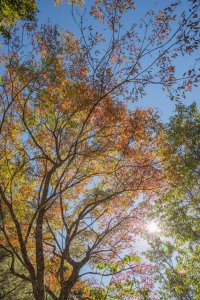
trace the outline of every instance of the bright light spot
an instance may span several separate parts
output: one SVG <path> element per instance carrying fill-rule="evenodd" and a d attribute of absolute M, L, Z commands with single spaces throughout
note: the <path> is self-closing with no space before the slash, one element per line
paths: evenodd
<path fill-rule="evenodd" d="M 147 228 L 148 231 L 152 233 L 156 233 L 160 232 L 160 229 L 157 222 L 155 221 L 150 221 L 152 222 L 148 223 Z"/>

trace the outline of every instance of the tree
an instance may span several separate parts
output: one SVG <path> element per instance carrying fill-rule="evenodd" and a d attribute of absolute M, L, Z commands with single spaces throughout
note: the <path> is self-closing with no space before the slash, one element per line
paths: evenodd
<path fill-rule="evenodd" d="M 152 192 L 158 188 L 160 181 L 160 165 L 156 152 L 158 140 L 155 129 L 158 125 L 156 117 L 151 110 L 136 109 L 131 111 L 125 104 L 144 92 L 145 86 L 150 83 L 158 83 L 168 88 L 180 81 L 175 76 L 175 69 L 172 64 L 178 53 L 182 54 L 190 53 L 197 48 L 196 38 L 198 31 L 198 21 L 196 15 L 200 4 L 194 0 L 192 7 L 180 17 L 175 32 L 170 33 L 171 25 L 176 18 L 173 14 L 178 4 L 173 4 L 157 14 L 151 13 L 147 15 L 147 21 L 141 20 L 141 35 L 137 35 L 134 25 L 128 33 L 121 29 L 121 19 L 124 12 L 134 8 L 133 1 L 104 1 L 91 9 L 91 15 L 109 25 L 110 31 L 110 41 L 107 45 L 107 49 L 101 46 L 103 42 L 102 35 L 83 25 L 84 16 L 79 21 L 81 36 L 80 40 L 69 32 L 60 33 L 58 28 L 43 24 L 40 29 L 34 24 L 25 24 L 22 30 L 14 32 L 8 46 L 8 52 L 1 56 L 4 72 L 1 81 L 1 183 L 0 188 L 1 208 L 3 219 L 1 229 L 2 240 L 1 247 L 11 255 L 11 271 L 13 275 L 31 284 L 33 297 L 38 300 L 44 300 L 48 293 L 49 298 L 62 300 L 74 297 L 89 299 L 113 298 L 130 299 L 133 295 L 146 300 L 153 282 L 147 282 L 148 265 L 142 263 L 132 248 L 134 239 L 141 230 L 144 217 L 148 209 L 148 204 L 137 197 Z M 108 288 L 103 289 L 91 281 L 91 274 L 106 277 L 113 276 Z M 199 79 L 194 70 L 183 78 L 182 88 L 190 86 Z M 134 91 L 127 88 L 130 83 L 134 84 Z M 188 43 L 187 50 L 184 43 L 186 37 Z M 113 291 L 116 286 L 118 293 Z"/>
<path fill-rule="evenodd" d="M 155 209 L 157 217 L 162 220 L 164 228 L 163 235 L 171 239 L 170 244 L 164 252 L 161 245 L 166 243 L 157 239 L 152 243 L 152 250 L 150 254 L 151 259 L 156 260 L 159 274 L 163 273 L 159 280 L 163 281 L 162 289 L 167 293 L 167 297 L 173 296 L 177 299 L 198 299 L 200 294 L 199 286 L 200 262 L 199 258 L 200 244 L 200 220 L 199 216 L 200 208 L 199 182 L 200 140 L 200 115 L 195 103 L 187 107 L 182 104 L 178 104 L 176 111 L 176 115 L 171 118 L 169 123 L 166 128 L 166 138 L 164 145 L 163 157 L 167 183 L 164 189 L 155 205 Z M 171 246 L 172 251 L 169 250 Z"/>
<path fill-rule="evenodd" d="M 29 1 L 27 0 L 1 0 L 0 3 L 0 32 L 3 36 L 8 37 L 10 37 L 10 27 L 14 25 L 18 20 L 26 20 L 30 21 L 34 19 L 34 17 L 36 10 L 36 1 L 34 0 Z"/>
<path fill-rule="evenodd" d="M 134 257 L 124 266 L 122 256 L 123 249 L 132 248 L 132 237 L 139 229 L 140 215 L 146 211 L 134 203 L 140 193 L 155 188 L 159 175 L 154 153 L 156 139 L 152 135 L 156 122 L 150 110 L 144 111 L 140 109 L 131 112 L 121 103 L 115 101 L 107 95 L 99 95 L 97 90 L 93 91 L 88 84 L 79 59 L 83 60 L 82 53 L 75 52 L 73 57 L 74 43 L 66 50 L 61 47 L 63 41 L 51 27 L 45 27 L 43 32 L 36 34 L 37 46 L 33 43 L 33 49 L 40 52 L 40 61 L 37 52 L 33 58 L 33 50 L 30 59 L 22 63 L 19 52 L 12 52 L 9 65 L 2 80 L 2 97 L 1 150 L 2 154 L 1 169 L 1 206 L 3 221 L 1 229 L 3 240 L 1 247 L 10 253 L 12 257 L 11 272 L 16 276 L 32 284 L 35 299 L 44 299 L 45 291 L 54 299 L 65 299 L 85 285 L 82 279 L 88 274 L 102 274 L 97 270 L 80 273 L 81 268 L 88 262 L 92 265 L 98 265 L 111 260 L 117 267 L 111 265 L 102 275 L 107 276 L 131 271 L 136 278 L 140 270 L 133 272 L 139 263 L 133 252 L 129 254 Z M 41 36 L 48 44 L 47 52 L 39 47 L 43 41 Z M 73 69 L 65 62 L 72 59 Z M 15 268 L 17 264 L 22 264 L 22 269 Z"/>

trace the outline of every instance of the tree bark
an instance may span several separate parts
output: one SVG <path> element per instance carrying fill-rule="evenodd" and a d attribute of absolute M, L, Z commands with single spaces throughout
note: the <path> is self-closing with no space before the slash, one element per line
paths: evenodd
<path fill-rule="evenodd" d="M 45 295 L 44 276 L 44 262 L 43 243 L 43 220 L 44 218 L 45 210 L 44 208 L 39 211 L 39 212 L 37 220 L 36 233 L 36 254 L 37 274 L 37 295 L 36 300 L 43 300 L 45 299 Z"/>
<path fill-rule="evenodd" d="M 60 296 L 59 295 L 59 300 L 68 300 L 71 293 L 71 291 L 76 282 L 77 282 L 79 275 L 80 268 L 75 267 L 69 279 L 66 281 L 61 289 Z"/>

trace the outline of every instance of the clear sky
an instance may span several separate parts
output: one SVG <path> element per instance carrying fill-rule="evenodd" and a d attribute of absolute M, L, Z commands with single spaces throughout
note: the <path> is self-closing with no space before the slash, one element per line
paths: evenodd
<path fill-rule="evenodd" d="M 37 3 L 39 10 L 39 19 L 42 24 L 49 18 L 53 24 L 57 24 L 61 27 L 67 30 L 72 32 L 78 36 L 79 32 L 77 26 L 72 18 L 70 12 L 72 7 L 68 4 L 55 6 L 54 1 L 52 0 L 38 0 Z M 170 101 L 169 97 L 162 90 L 158 85 L 151 85 L 146 90 L 146 96 L 140 101 L 135 104 L 138 106 L 148 107 L 150 106 L 158 110 L 160 114 L 163 121 L 167 121 L 169 117 L 173 114 L 173 110 L 175 106 L 175 102 Z M 131 12 L 125 17 L 124 21 L 127 27 L 143 15 L 151 8 L 155 8 L 156 7 L 161 8 L 167 6 L 166 0 L 157 0 L 157 4 L 155 0 L 136 0 L 136 6 L 137 10 Z M 194 88 L 193 91 L 186 94 L 187 99 L 183 99 L 183 102 L 187 105 L 194 101 L 200 106 L 200 88 Z M 182 74 L 184 71 L 184 67 L 192 67 L 194 61 L 192 56 L 191 57 L 183 58 L 178 61 L 176 67 Z M 87 5 L 79 11 L 81 12 L 95 2 L 91 0 L 86 0 Z M 91 18 L 88 23 L 92 22 Z M 197 56 L 197 53 L 194 55 Z M 171 1 L 167 1 L 168 3 Z M 184 6 L 184 0 L 183 3 Z"/>

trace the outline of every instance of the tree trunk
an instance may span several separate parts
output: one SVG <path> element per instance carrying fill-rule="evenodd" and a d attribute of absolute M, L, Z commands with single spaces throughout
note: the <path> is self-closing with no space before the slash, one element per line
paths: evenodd
<path fill-rule="evenodd" d="M 69 279 L 66 281 L 61 289 L 61 294 L 60 292 L 59 300 L 69 300 L 69 297 L 71 293 L 71 291 L 76 282 L 77 282 L 79 275 L 80 268 L 75 268 L 72 273 Z"/>
<path fill-rule="evenodd" d="M 45 211 L 44 209 L 41 209 L 39 212 L 37 220 L 36 233 L 36 254 L 37 274 L 37 293 L 36 300 L 44 300 L 45 298 L 44 276 L 44 262 L 43 243 L 43 222 Z"/>

